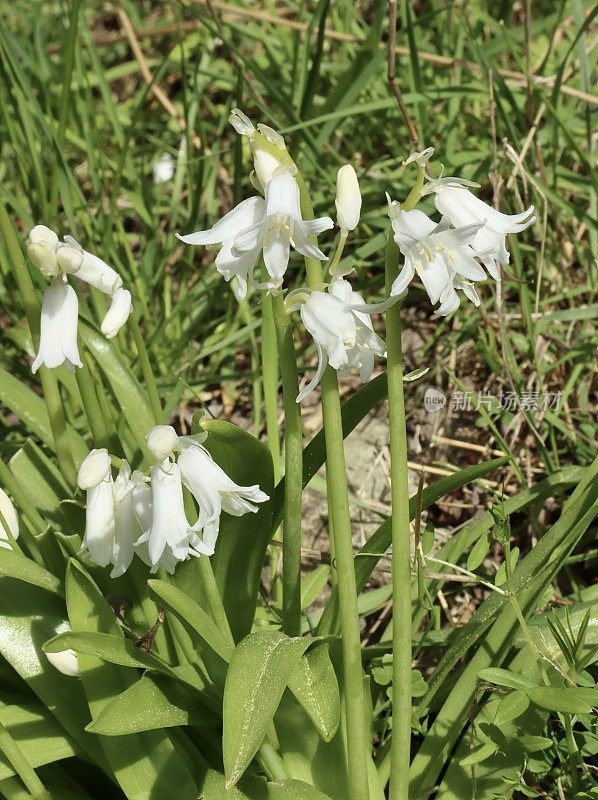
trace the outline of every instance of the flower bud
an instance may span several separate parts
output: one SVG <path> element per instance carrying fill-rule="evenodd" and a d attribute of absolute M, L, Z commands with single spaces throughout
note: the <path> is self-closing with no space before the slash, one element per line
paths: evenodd
<path fill-rule="evenodd" d="M 57 249 L 56 256 L 61 273 L 70 274 L 75 273 L 80 269 L 83 262 L 84 253 L 68 245 L 61 244 Z"/>
<path fill-rule="evenodd" d="M 255 129 L 250 119 L 242 112 L 237 108 L 233 108 L 229 116 L 229 122 L 240 135 L 253 136 Z"/>
<path fill-rule="evenodd" d="M 85 459 L 80 466 L 77 478 L 77 483 L 81 489 L 86 490 L 99 485 L 106 477 L 110 470 L 111 460 L 107 450 L 103 448 L 101 449 L 93 449 Z"/>
<path fill-rule="evenodd" d="M 174 428 L 169 425 L 160 425 L 153 428 L 148 435 L 146 439 L 148 448 L 157 461 L 161 462 L 170 456 L 178 442 L 179 437 Z"/>
<path fill-rule="evenodd" d="M 37 244 L 43 244 L 55 250 L 58 245 L 59 241 L 57 234 L 46 226 L 44 225 L 35 225 L 28 234 L 28 242 L 30 245 Z"/>
<path fill-rule="evenodd" d="M 433 147 L 429 147 L 420 152 L 415 151 L 410 154 L 407 159 L 402 162 L 403 167 L 412 163 L 416 163 L 420 168 L 425 168 L 435 151 Z"/>
<path fill-rule="evenodd" d="M 50 653 L 46 653 L 46 656 L 49 662 L 60 672 L 69 677 L 79 677 L 81 676 L 78 658 L 74 650 L 68 649 L 63 651 Z"/>
<path fill-rule="evenodd" d="M 53 277 L 58 275 L 59 271 L 56 254 L 54 250 L 47 242 L 37 242 L 29 243 L 27 247 L 27 253 L 30 260 L 46 277 Z"/>
<path fill-rule="evenodd" d="M 19 534 L 19 525 L 16 511 L 10 499 L 0 487 L 0 548 L 11 549 L 8 533 L 12 536 L 13 539 L 17 539 Z"/>
<path fill-rule="evenodd" d="M 104 318 L 101 325 L 101 332 L 109 339 L 114 337 L 127 320 L 132 308 L 131 298 L 131 294 L 127 289 L 120 288 L 116 290 L 113 296 L 111 305 Z"/>
<path fill-rule="evenodd" d="M 352 165 L 347 164 L 339 169 L 337 176 L 337 191 L 335 203 L 337 211 L 337 221 L 342 233 L 346 234 L 350 231 L 354 230 L 359 222 L 362 200 L 356 173 Z"/>

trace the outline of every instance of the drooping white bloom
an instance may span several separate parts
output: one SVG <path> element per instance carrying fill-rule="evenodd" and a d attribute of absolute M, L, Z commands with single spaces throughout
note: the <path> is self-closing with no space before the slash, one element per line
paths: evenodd
<path fill-rule="evenodd" d="M 450 228 L 448 220 L 444 219 L 437 225 L 420 210 L 402 211 L 398 203 L 392 203 L 390 209 L 394 239 L 405 259 L 404 266 L 391 287 L 391 296 L 400 296 L 405 290 L 417 272 L 433 304 L 440 303 L 437 313 L 445 315 L 456 309 L 455 300 L 458 296 L 454 290 L 456 279 L 459 288 L 463 288 L 460 284 L 460 278 L 469 281 L 484 280 L 487 275 L 475 259 L 475 254 L 469 244 L 484 223 L 480 222 L 458 228 Z"/>
<path fill-rule="evenodd" d="M 17 539 L 19 535 L 19 526 L 18 517 L 15 508 L 7 494 L 0 487 L 0 548 L 8 549 L 12 548 L 9 537 L 9 533 L 13 539 Z"/>
<path fill-rule="evenodd" d="M 155 184 L 161 184 L 170 181 L 174 175 L 174 163 L 172 157 L 169 153 L 163 153 L 154 164 L 153 169 L 153 179 Z"/>
<path fill-rule="evenodd" d="M 318 355 L 318 366 L 314 378 L 298 395 L 297 402 L 301 402 L 318 384 L 328 364 L 338 371 L 341 376 L 349 373 L 356 367 L 362 381 L 367 381 L 372 374 L 375 353 L 383 357 L 386 350 L 385 343 L 373 330 L 369 314 L 378 312 L 382 307 L 374 306 L 367 312 L 362 296 L 353 291 L 350 283 L 340 276 L 332 281 L 328 292 L 314 291 L 300 307 L 300 312 L 303 323 L 314 339 Z"/>
<path fill-rule="evenodd" d="M 159 463 L 170 457 L 178 443 L 179 437 L 172 425 L 157 425 L 151 429 L 146 438 L 148 448 L 150 452 Z"/>
<path fill-rule="evenodd" d="M 122 575 L 130 566 L 135 550 L 135 543 L 144 529 L 137 515 L 135 492 L 138 488 L 139 482 L 138 473 L 131 474 L 129 464 L 123 459 L 117 478 L 113 481 L 110 465 L 110 456 L 105 448 L 91 451 L 80 467 L 78 475 L 78 485 L 87 491 L 86 508 L 86 526 L 81 551 L 99 566 L 113 565 L 111 577 L 116 578 Z"/>
<path fill-rule="evenodd" d="M 480 226 L 469 244 L 493 278 L 500 281 L 500 265 L 509 263 L 510 255 L 506 247 L 506 236 L 510 233 L 518 233 L 524 231 L 536 221 L 533 205 L 519 214 L 509 215 L 500 212 L 483 202 L 464 186 L 452 183 L 447 178 L 437 182 L 432 182 L 432 189 L 435 193 L 435 203 L 438 210 L 456 227 L 476 224 Z"/>
<path fill-rule="evenodd" d="M 28 255 L 31 260 L 45 276 L 49 277 L 57 275 L 58 271 L 55 251 L 59 242 L 57 234 L 46 226 L 42 225 L 37 225 L 29 231 L 27 249 Z"/>
<path fill-rule="evenodd" d="M 77 366 L 82 367 L 77 344 L 78 300 L 75 291 L 67 282 L 65 277 L 55 277 L 44 293 L 41 311 L 40 341 L 37 355 L 32 365 L 32 371 L 34 375 L 42 364 L 49 368 L 55 368 L 65 363 L 68 369 L 72 370 Z"/>
<path fill-rule="evenodd" d="M 290 170 L 282 169 L 272 176 L 266 188 L 264 217 L 259 221 L 235 237 L 232 249 L 233 256 L 258 252 L 262 247 L 264 262 L 270 278 L 264 286 L 271 290 L 279 290 L 288 265 L 291 246 L 302 255 L 320 260 L 328 260 L 318 247 L 311 242 L 309 238 L 333 227 L 333 220 L 329 217 L 323 217 L 308 221 L 303 220 L 300 207 L 300 194 L 298 185 Z"/>
<path fill-rule="evenodd" d="M 149 560 L 154 571 L 159 567 L 162 557 L 173 558 L 177 561 L 185 560 L 190 556 L 211 555 L 213 550 L 202 542 L 190 524 L 185 513 L 182 488 L 181 471 L 179 465 L 167 459 L 151 468 L 151 490 L 152 510 L 151 525 L 136 542 L 137 546 L 147 543 Z"/>
<path fill-rule="evenodd" d="M 69 677 L 81 677 L 79 662 L 75 651 L 71 649 L 62 651 L 45 653 L 47 660 L 60 672 Z"/>
<path fill-rule="evenodd" d="M 183 483 L 195 497 L 199 508 L 198 519 L 193 528 L 197 530 L 203 529 L 203 543 L 212 553 L 215 547 L 219 530 L 221 512 L 224 511 L 234 516 L 241 516 L 246 513 L 259 511 L 255 504 L 267 501 L 270 497 L 260 489 L 259 485 L 243 486 L 236 484 L 212 458 L 206 449 L 189 439 L 181 438 L 181 452 L 178 459 Z"/>
<path fill-rule="evenodd" d="M 65 271 L 73 271 L 78 278 L 95 287 L 104 293 L 113 296 L 117 289 L 121 288 L 123 284 L 122 279 L 114 269 L 97 256 L 84 250 L 72 236 L 66 235 L 64 239 L 65 244 L 59 244 L 56 253 L 59 265 L 64 265 Z M 79 262 L 79 266 L 75 271 L 71 268 Z"/>
<path fill-rule="evenodd" d="M 337 177 L 337 187 L 335 204 L 337 212 L 337 221 L 342 233 L 346 235 L 349 232 L 354 230 L 359 222 L 362 200 L 358 180 L 355 170 L 351 164 L 346 164 L 338 170 Z"/>
<path fill-rule="evenodd" d="M 237 236 L 241 233 L 252 227 L 263 219 L 265 204 L 263 198 L 255 196 L 243 201 L 224 216 L 208 230 L 200 231 L 184 236 L 176 235 L 184 243 L 194 245 L 205 245 L 220 244 L 221 248 L 215 260 L 217 270 L 229 283 L 234 276 L 237 282 L 234 287 L 235 295 L 239 301 L 246 296 L 248 282 L 253 283 L 253 272 L 260 250 L 259 244 L 243 253 L 233 253 L 233 245 Z"/>
<path fill-rule="evenodd" d="M 126 322 L 132 310 L 132 301 L 130 291 L 122 288 L 117 288 L 113 296 L 111 304 L 102 321 L 101 326 L 101 332 L 109 339 L 114 337 Z"/>

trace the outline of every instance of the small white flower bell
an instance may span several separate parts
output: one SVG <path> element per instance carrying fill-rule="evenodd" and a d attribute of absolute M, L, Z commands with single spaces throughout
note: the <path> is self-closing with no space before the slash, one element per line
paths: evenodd
<path fill-rule="evenodd" d="M 45 653 L 46 657 L 50 664 L 60 672 L 68 677 L 81 677 L 79 662 L 75 651 L 71 649 L 50 653 Z"/>
<path fill-rule="evenodd" d="M 172 157 L 169 153 L 163 153 L 154 164 L 152 172 L 153 172 L 153 179 L 155 184 L 160 184 L 168 182 L 173 178 L 175 169 Z"/>
<path fill-rule="evenodd" d="M 448 220 L 444 219 L 437 225 L 419 209 L 403 212 L 398 204 L 391 204 L 390 211 L 394 239 L 405 258 L 404 266 L 391 287 L 391 296 L 400 296 L 407 288 L 416 273 L 422 281 L 432 303 L 441 303 L 436 313 L 443 315 L 453 312 L 459 305 L 458 296 L 454 290 L 456 277 L 469 281 L 484 280 L 487 275 L 475 259 L 475 253 L 469 245 L 484 222 L 480 222 L 460 228 L 450 228 Z"/>
<path fill-rule="evenodd" d="M 346 164 L 338 170 L 337 177 L 337 189 L 335 202 L 337 213 L 337 220 L 341 233 L 345 235 L 356 228 L 359 223 L 362 201 L 358 180 L 355 170 L 352 165 Z"/>
<path fill-rule="evenodd" d="M 112 338 L 116 335 L 126 322 L 132 310 L 132 301 L 130 291 L 122 288 L 118 288 L 113 295 L 111 304 L 101 324 L 101 331 L 108 339 Z"/>
<path fill-rule="evenodd" d="M 0 487 L 0 548 L 8 549 L 12 549 L 9 534 L 13 539 L 17 539 L 19 535 L 19 523 L 17 514 L 13 504 L 7 494 Z"/>
<path fill-rule="evenodd" d="M 297 402 L 301 402 L 315 389 L 328 365 L 337 370 L 342 377 L 348 374 L 354 369 L 358 369 L 361 381 L 368 381 L 373 370 L 375 354 L 383 356 L 386 350 L 385 342 L 374 332 L 369 314 L 382 310 L 382 306 L 372 306 L 368 311 L 361 295 L 353 291 L 350 283 L 341 277 L 337 277 L 332 281 L 328 292 L 315 291 L 310 294 L 308 299 L 300 305 L 300 312 L 303 323 L 313 338 L 318 354 L 318 366 L 314 378 L 298 395 Z"/>
<path fill-rule="evenodd" d="M 160 425 L 153 427 L 146 438 L 148 448 L 151 453 L 158 462 L 161 462 L 173 455 L 173 452 L 178 443 L 179 437 L 174 428 L 170 425 Z"/>
<path fill-rule="evenodd" d="M 196 530 L 203 529 L 203 543 L 213 552 L 218 536 L 221 512 L 224 511 L 234 516 L 240 516 L 250 512 L 255 513 L 259 508 L 253 504 L 267 501 L 270 497 L 260 489 L 259 485 L 245 486 L 237 485 L 212 458 L 205 448 L 189 439 L 181 439 L 181 452 L 178 459 L 183 483 L 195 497 L 199 507 L 198 521 L 192 526 Z"/>
<path fill-rule="evenodd" d="M 39 351 L 32 365 L 32 373 L 36 373 L 40 366 L 44 365 L 49 368 L 56 368 L 64 363 L 69 370 L 82 366 L 77 343 L 78 309 L 78 300 L 75 291 L 68 283 L 64 277 L 54 277 L 49 288 L 45 290 L 42 302 Z"/>
<path fill-rule="evenodd" d="M 533 206 L 518 214 L 508 215 L 498 211 L 482 201 L 462 185 L 452 185 L 448 182 L 439 182 L 435 189 L 435 203 L 438 210 L 456 227 L 478 224 L 479 228 L 469 244 L 493 278 L 500 281 L 500 265 L 509 263 L 510 255 L 506 246 L 506 234 L 522 232 L 532 225 L 536 219 Z"/>
<path fill-rule="evenodd" d="M 116 271 L 100 258 L 84 250 L 72 236 L 66 235 L 64 239 L 65 244 L 60 244 L 57 250 L 57 260 L 60 265 L 64 264 L 65 270 L 74 272 L 78 278 L 95 287 L 104 293 L 113 296 L 117 289 L 122 287 L 123 281 Z M 79 262 L 79 266 L 77 270 L 72 270 L 72 266 Z"/>

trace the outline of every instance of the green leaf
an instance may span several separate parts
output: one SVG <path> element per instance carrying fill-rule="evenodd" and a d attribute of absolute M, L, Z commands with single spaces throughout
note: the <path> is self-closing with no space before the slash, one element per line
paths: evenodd
<path fill-rule="evenodd" d="M 503 668 L 485 668 L 478 671 L 478 676 L 479 680 L 514 689 L 524 689 L 533 688 L 537 685 L 533 681 Z"/>
<path fill-rule="evenodd" d="M 487 742 L 477 747 L 467 756 L 459 760 L 460 766 L 469 766 L 481 763 L 492 756 L 498 749 L 497 745 L 493 743 Z"/>
<path fill-rule="evenodd" d="M 34 768 L 73 756 L 77 753 L 74 743 L 48 711 L 39 705 L 0 705 L 0 722 L 4 725 L 23 753 L 28 762 Z M 0 781 L 15 774 L 13 767 L 0 751 Z"/>
<path fill-rule="evenodd" d="M 306 610 L 313 603 L 317 600 L 327 583 L 330 575 L 330 566 L 326 564 L 322 564 L 311 570 L 302 581 L 301 586 L 301 609 Z"/>
<path fill-rule="evenodd" d="M 525 691 L 520 689 L 509 693 L 500 702 L 494 720 L 494 724 L 499 726 L 516 719 L 524 713 L 528 707 L 530 701 L 528 696 Z"/>
<path fill-rule="evenodd" d="M 552 739 L 546 737 L 533 735 L 523 735 L 518 737 L 519 744 L 523 747 L 526 752 L 531 753 L 540 751 L 548 748 L 553 745 Z"/>
<path fill-rule="evenodd" d="M 308 639 L 292 639 L 277 631 L 261 631 L 249 635 L 237 646 L 232 657 L 225 684 L 223 708 L 223 751 L 225 774 L 229 785 L 236 784 L 257 752 L 265 737 L 268 727 L 272 721 L 290 677 L 306 649 L 314 642 Z"/>
<path fill-rule="evenodd" d="M 179 800 L 196 800 L 198 791 L 184 760 L 165 731 L 149 731 L 129 736 L 107 736 L 99 739 L 117 781 L 127 797 L 136 800 L 152 800 L 160 796 L 169 796 L 175 785 Z M 66 594 L 70 623 L 75 633 L 103 637 L 103 648 L 117 648 L 106 640 L 125 639 L 113 612 L 93 581 L 80 565 L 71 560 L 66 576 Z M 79 651 L 79 658 L 83 685 L 92 719 L 97 718 L 108 703 L 134 683 L 136 678 L 133 672 L 103 661 L 98 655 Z M 128 656 L 127 647 L 120 650 Z"/>
<path fill-rule="evenodd" d="M 201 727 L 218 725 L 220 719 L 205 707 L 195 692 L 190 692 L 187 688 L 165 676 L 150 673 L 143 676 L 130 687 L 116 697 L 103 708 L 96 719 L 87 726 L 86 730 L 106 736 L 117 736 L 182 725 L 192 725 Z M 190 664 L 174 668 L 174 672 L 183 673 L 183 679 L 192 680 L 195 676 L 185 674 L 195 670 Z"/>
<path fill-rule="evenodd" d="M 598 706 L 598 689 L 591 689 L 572 687 L 559 688 L 542 686 L 526 690 L 531 701 L 540 707 L 550 711 L 574 714 L 581 714 L 590 713 L 593 707 Z"/>
<path fill-rule="evenodd" d="M 233 649 L 214 622 L 203 609 L 199 606 L 186 594 L 175 586 L 164 581 L 149 579 L 148 584 L 149 588 L 160 600 L 165 609 L 169 610 L 179 618 L 181 622 L 191 627 L 210 648 L 225 661 L 229 662 L 232 655 Z"/>
<path fill-rule="evenodd" d="M 19 552 L 6 549 L 2 549 L 0 560 L 0 575 L 16 579 L 43 589 L 58 596 L 62 596 L 62 591 L 61 582 L 52 574 Z"/>
<path fill-rule="evenodd" d="M 339 725 L 341 709 L 340 704 L 340 694 L 337 677 L 329 655 L 328 642 L 317 642 L 293 667 L 288 682 L 289 688 L 310 718 L 319 734 L 324 741 L 329 742 L 335 735 Z"/>
<path fill-rule="evenodd" d="M 467 561 L 467 569 L 473 571 L 477 569 L 484 560 L 489 549 L 490 543 L 489 533 L 485 532 L 477 541 L 470 551 Z"/>
<path fill-rule="evenodd" d="M 9 465 L 12 473 L 22 486 L 35 486 L 35 507 L 43 513 L 45 518 L 56 519 L 56 509 L 61 500 L 70 495 L 70 490 L 56 466 L 32 440 L 28 440 L 14 455 L 10 460 Z"/>
<path fill-rule="evenodd" d="M 323 793 L 311 785 L 305 782 L 291 779 L 268 784 L 268 800 L 330 800 L 330 796 Z"/>
<path fill-rule="evenodd" d="M 263 563 L 272 528 L 272 510 L 270 501 L 259 505 L 259 511 L 236 518 L 225 513 L 221 516 L 220 531 L 215 553 L 211 559 L 216 579 L 235 641 L 242 639 L 251 629 L 255 612 Z M 209 433 L 204 445 L 214 459 L 234 481 L 241 485 L 251 485 L 258 484 L 265 493 L 272 496 L 273 488 L 273 469 L 271 455 L 266 446 L 241 428 L 225 421 L 206 421 L 202 427 Z"/>

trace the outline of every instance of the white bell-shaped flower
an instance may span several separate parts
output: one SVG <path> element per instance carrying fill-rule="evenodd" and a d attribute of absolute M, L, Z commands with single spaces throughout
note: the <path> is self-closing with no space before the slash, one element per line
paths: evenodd
<path fill-rule="evenodd" d="M 333 220 L 329 217 L 323 217 L 308 221 L 303 221 L 300 206 L 300 194 L 297 182 L 289 169 L 280 169 L 270 180 L 266 187 L 264 218 L 235 237 L 232 249 L 233 255 L 254 253 L 262 247 L 265 266 L 270 278 L 263 287 L 272 290 L 279 290 L 288 265 L 291 246 L 303 256 L 323 260 L 328 260 L 321 250 L 311 242 L 309 238 L 333 227 Z"/>
<path fill-rule="evenodd" d="M 73 264 L 80 263 L 78 269 L 74 271 L 78 278 L 95 287 L 104 293 L 113 296 L 117 289 L 122 287 L 123 281 L 116 271 L 100 258 L 84 250 L 72 236 L 66 235 L 64 239 L 65 244 L 60 244 L 57 249 L 57 258 L 59 265 L 64 265 L 66 271 L 71 271 Z"/>
<path fill-rule="evenodd" d="M 345 235 L 356 228 L 359 223 L 362 201 L 358 180 L 355 170 L 352 165 L 346 164 L 338 170 L 337 177 L 337 187 L 335 204 L 337 212 L 337 221 L 343 235 Z"/>
<path fill-rule="evenodd" d="M 56 257 L 56 251 L 59 241 L 57 234 L 45 225 L 37 225 L 29 231 L 27 250 L 28 256 L 32 262 L 45 276 L 50 277 L 56 276 L 59 272 Z"/>
<path fill-rule="evenodd" d="M 102 321 L 101 326 L 101 332 L 109 339 L 114 337 L 126 322 L 132 310 L 131 292 L 123 288 L 117 288 L 113 296 L 111 304 Z"/>
<path fill-rule="evenodd" d="M 82 366 L 77 343 L 78 311 L 78 300 L 75 292 L 63 276 L 53 278 L 49 287 L 45 290 L 42 302 L 41 314 L 40 341 L 37 355 L 32 365 L 32 373 L 36 373 L 40 366 L 44 365 L 49 368 L 55 368 L 65 363 L 69 370 Z"/>
<path fill-rule="evenodd" d="M 233 253 L 232 248 L 237 235 L 251 228 L 263 218 L 265 206 L 263 198 L 255 196 L 243 201 L 223 217 L 208 230 L 200 231 L 184 236 L 176 234 L 178 238 L 186 244 L 197 245 L 207 245 L 220 244 L 221 247 L 215 261 L 218 272 L 229 282 L 235 277 L 236 281 L 234 288 L 237 299 L 241 300 L 246 296 L 248 282 L 253 283 L 253 272 L 260 250 L 260 245 L 256 244 L 254 248 L 239 254 Z"/>
<path fill-rule="evenodd" d="M 46 657 L 50 664 L 60 672 L 68 677 L 81 677 L 80 667 L 77 655 L 75 651 L 71 649 L 62 651 L 45 653 Z"/>
<path fill-rule="evenodd" d="M 81 465 L 78 475 L 78 485 L 87 492 L 86 501 L 86 520 L 85 529 L 81 552 L 87 555 L 97 565 L 104 567 L 111 563 L 113 551 L 116 527 L 110 457 L 105 449 L 91 451 Z"/>
<path fill-rule="evenodd" d="M 260 489 L 259 485 L 243 486 L 236 484 L 212 458 L 206 449 L 189 438 L 182 437 L 180 441 L 181 450 L 178 460 L 183 482 L 196 499 L 199 509 L 198 519 L 193 528 L 197 530 L 203 529 L 203 543 L 213 553 L 216 544 L 222 511 L 237 516 L 258 512 L 258 507 L 254 504 L 267 501 L 270 497 Z"/>
<path fill-rule="evenodd" d="M 164 557 L 178 561 L 186 560 L 190 556 L 211 555 L 213 550 L 205 545 L 197 535 L 187 519 L 184 507 L 180 466 L 167 459 L 151 468 L 151 498 L 152 510 L 151 525 L 136 542 L 136 546 L 148 543 L 148 557 L 154 572 L 159 566 Z"/>
<path fill-rule="evenodd" d="M 394 239 L 405 259 L 404 266 L 391 287 L 391 296 L 401 296 L 417 272 L 433 304 L 441 302 L 448 292 L 454 302 L 454 297 L 450 291 L 454 285 L 453 280 L 455 275 L 470 281 L 484 280 L 487 275 L 475 259 L 475 254 L 469 245 L 484 222 L 479 222 L 459 228 L 450 228 L 447 220 L 443 219 L 438 225 L 420 210 L 402 211 L 397 202 L 390 205 L 391 222 L 394 233 Z"/>
<path fill-rule="evenodd" d="M 17 514 L 13 504 L 7 494 L 0 487 L 0 548 L 9 549 L 13 549 L 9 538 L 17 539 L 19 535 L 19 523 Z"/>
<path fill-rule="evenodd" d="M 375 353 L 383 357 L 386 351 L 385 343 L 373 330 L 369 314 L 382 310 L 382 306 L 372 306 L 368 311 L 361 296 L 352 290 L 351 284 L 340 276 L 332 281 L 328 292 L 314 291 L 300 307 L 300 312 L 303 323 L 314 339 L 318 355 L 318 366 L 314 378 L 298 395 L 297 402 L 301 402 L 319 383 L 325 370 L 328 365 L 337 370 L 341 376 L 349 374 L 355 367 L 359 372 L 362 381 L 368 380 L 373 370 Z"/>
<path fill-rule="evenodd" d="M 506 246 L 506 236 L 510 233 L 520 233 L 532 225 L 536 219 L 533 205 L 519 214 L 508 215 L 498 211 L 478 198 L 464 186 L 452 184 L 447 178 L 435 183 L 435 203 L 439 212 L 449 220 L 455 228 L 477 224 L 479 228 L 469 244 L 493 278 L 500 281 L 500 264 L 509 264 L 510 256 Z"/>

